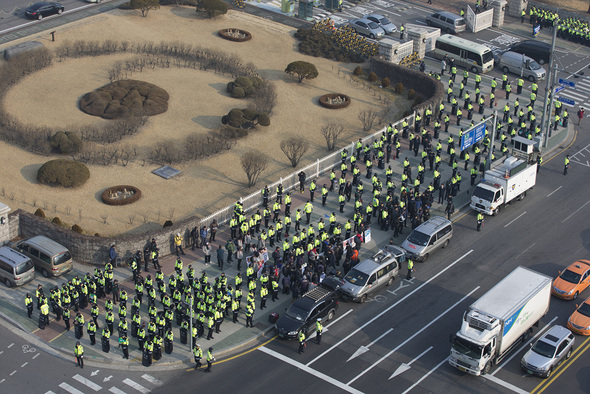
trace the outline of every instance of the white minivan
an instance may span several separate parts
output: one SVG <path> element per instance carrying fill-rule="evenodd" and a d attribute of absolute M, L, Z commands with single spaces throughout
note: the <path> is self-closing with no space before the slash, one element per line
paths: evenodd
<path fill-rule="evenodd" d="M 522 54 L 510 51 L 506 51 L 500 55 L 500 58 L 498 64 L 504 73 L 510 72 L 514 74 L 521 75 L 525 78 L 529 79 L 532 82 L 545 79 L 546 75 L 546 70 L 537 63 L 534 59 Z"/>

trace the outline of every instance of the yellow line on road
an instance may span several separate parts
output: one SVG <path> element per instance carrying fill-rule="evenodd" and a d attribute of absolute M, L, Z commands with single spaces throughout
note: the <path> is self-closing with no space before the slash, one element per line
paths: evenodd
<path fill-rule="evenodd" d="M 228 358 L 220 361 L 217 361 L 213 364 L 220 364 L 237 358 L 245 355 L 263 346 L 264 346 L 279 337 L 276 335 L 267 341 L 255 347 L 244 352 Z M 194 367 L 186 370 L 187 372 L 190 371 L 194 371 L 195 369 Z"/>
<path fill-rule="evenodd" d="M 68 331 L 66 331 L 64 327 L 64 331 L 60 334 L 59 334 L 53 338 L 48 341 L 49 342 L 51 342 L 65 334 L 66 332 L 70 332 Z"/>
<path fill-rule="evenodd" d="M 575 357 L 571 358 L 565 363 L 558 367 L 558 371 L 561 367 L 561 370 L 550 379 L 542 381 L 537 387 L 531 391 L 531 394 L 540 394 L 546 389 L 566 370 L 590 347 L 590 336 L 582 344 L 574 353 Z"/>
<path fill-rule="evenodd" d="M 573 145 L 577 138 L 577 135 L 578 133 L 576 129 L 575 132 L 574 137 L 571 143 L 560 152 L 556 154 L 550 158 L 546 160 L 543 160 L 543 162 L 541 166 L 552 160 L 568 149 Z"/>

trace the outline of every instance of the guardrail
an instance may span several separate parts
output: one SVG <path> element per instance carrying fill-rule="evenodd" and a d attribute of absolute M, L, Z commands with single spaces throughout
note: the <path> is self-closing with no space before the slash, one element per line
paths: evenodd
<path fill-rule="evenodd" d="M 284 192 L 285 193 L 295 188 L 299 183 L 298 176 L 299 172 L 303 171 L 307 174 L 306 182 L 319 177 L 328 172 L 337 164 L 341 162 L 340 149 L 304 167 L 297 170 L 273 183 L 268 185 L 271 192 L 269 201 L 272 201 L 276 196 L 276 187 L 282 183 Z M 213 213 L 200 221 L 200 226 L 208 226 L 215 218 L 219 225 L 228 222 L 233 215 L 234 203 Z M 247 196 L 240 198 L 245 214 L 259 208 L 262 204 L 261 191 L 256 191 Z M 399 126 L 398 128 L 401 132 L 401 125 L 405 119 L 412 128 L 414 126 L 415 112 L 405 118 L 399 120 L 391 125 Z M 381 135 L 386 129 L 385 126 L 378 131 L 362 139 L 363 145 L 371 141 L 376 137 Z M 355 151 L 356 140 L 347 147 L 350 153 Z"/>

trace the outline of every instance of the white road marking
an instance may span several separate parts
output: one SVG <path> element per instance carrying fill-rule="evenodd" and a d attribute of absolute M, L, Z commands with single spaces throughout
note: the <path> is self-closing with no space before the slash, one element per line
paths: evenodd
<path fill-rule="evenodd" d="M 547 195 L 547 197 L 549 197 L 562 188 L 564 186 L 561 186 L 559 187 Z"/>
<path fill-rule="evenodd" d="M 367 352 L 371 346 L 388 334 L 392 331 L 393 331 L 393 328 L 391 328 L 377 338 L 367 345 L 365 346 L 361 346 L 355 352 L 347 361 L 347 362 Z"/>
<path fill-rule="evenodd" d="M 440 271 L 415 289 L 402 298 L 355 330 L 325 351 L 312 360 L 305 365 L 308 366 L 315 362 L 322 357 L 356 334 L 388 312 L 409 297 L 415 293 L 452 267 L 473 252 L 473 248 L 467 252 L 448 266 Z"/>
<path fill-rule="evenodd" d="M 507 359 L 492 373 L 490 374 L 493 376 L 499 371 L 510 361 L 525 348 L 527 348 L 531 342 L 535 340 L 543 334 L 543 332 L 549 328 L 557 318 L 557 316 L 556 316 L 542 329 L 533 337 L 526 342 L 526 343 L 521 346 L 519 350 L 515 352 Z"/>
<path fill-rule="evenodd" d="M 325 326 L 323 333 L 328 332 L 328 327 L 334 324 L 338 321 L 343 318 L 350 313 L 354 311 L 353 310 L 352 308 L 345 313 Z M 306 339 L 305 343 L 306 342 L 310 340 L 316 336 L 316 331 L 315 331 Z"/>
<path fill-rule="evenodd" d="M 0 351 L 0 355 L 3 354 L 4 351 Z"/>
<path fill-rule="evenodd" d="M 112 386 L 109 390 L 111 393 L 118 394 L 127 394 L 127 393 L 121 390 L 116 387 Z"/>
<path fill-rule="evenodd" d="M 566 221 L 587 205 L 590 203 L 590 200 L 583 205 L 571 214 L 565 219 L 561 222 L 564 223 Z"/>
<path fill-rule="evenodd" d="M 56 394 L 52 391 L 50 390 L 45 393 L 46 394 Z"/>
<path fill-rule="evenodd" d="M 432 369 L 416 382 L 406 390 L 401 394 L 405 394 L 412 390 L 414 388 L 430 375 L 432 373 L 448 360 L 448 357 L 444 359 Z"/>
<path fill-rule="evenodd" d="M 439 315 L 418 331 L 395 348 L 389 352 L 362 372 L 354 378 L 347 383 L 347 386 L 351 384 L 383 361 L 413 339 L 424 331 L 457 306 L 470 296 L 480 288 L 478 285 L 477 287 Z"/>
<path fill-rule="evenodd" d="M 28 363 L 29 362 L 25 362 L 25 363 L 21 365 L 21 368 L 25 367 Z"/>
<path fill-rule="evenodd" d="M 362 392 L 343 383 L 333 378 L 313 369 L 308 366 L 294 360 L 277 352 L 267 348 L 263 346 L 257 349 L 263 352 L 278 359 L 306 372 L 327 382 L 341 389 L 351 393 L 356 393 L 360 394 Z"/>
<path fill-rule="evenodd" d="M 521 217 L 525 214 L 526 214 L 526 211 L 524 211 L 524 212 L 514 219 L 505 225 L 504 224 L 505 229 L 507 227 Z"/>
<path fill-rule="evenodd" d="M 96 370 L 92 372 L 91 371 L 91 376 L 96 376 L 99 372 L 101 370 Z"/>
<path fill-rule="evenodd" d="M 160 380 L 148 374 L 144 374 L 143 376 L 142 374 L 142 378 L 146 380 L 154 385 L 158 386 L 162 384 L 163 382 Z"/>
<path fill-rule="evenodd" d="M 33 359 L 37 358 L 40 354 L 41 353 L 37 353 L 36 355 L 31 358 Z"/>
<path fill-rule="evenodd" d="M 17 371 L 18 370 L 14 370 L 11 374 L 10 372 L 10 376 L 13 376 Z"/>
<path fill-rule="evenodd" d="M 535 243 L 534 243 L 531 245 L 519 254 L 515 259 L 515 260 L 522 256 L 525 253 L 535 245 Z"/>
<path fill-rule="evenodd" d="M 127 377 L 124 381 L 123 379 L 123 383 L 129 386 L 142 393 L 146 394 L 150 392 L 148 389 L 128 378 Z"/>
<path fill-rule="evenodd" d="M 59 386 L 59 387 L 72 394 L 84 394 L 83 392 L 78 390 L 75 388 L 64 382 L 62 382 Z"/>
<path fill-rule="evenodd" d="M 513 385 L 498 378 L 494 376 L 489 375 L 485 375 L 485 379 L 486 379 L 514 392 L 520 394 L 528 394 L 528 391 L 523 390 Z"/>
<path fill-rule="evenodd" d="M 7 348 L 11 348 L 14 344 L 15 343 L 11 343 L 11 344 L 7 346 Z"/>
<path fill-rule="evenodd" d="M 396 370 L 389 378 L 388 380 L 389 380 L 398 375 L 404 372 L 409 369 L 410 369 L 411 365 L 412 364 L 428 352 L 433 349 L 433 346 L 430 346 L 429 348 L 424 351 L 419 355 L 408 363 L 402 363 Z"/>
<path fill-rule="evenodd" d="M 74 377 L 73 375 L 73 379 L 81 383 L 94 390 L 94 391 L 98 391 L 102 389 L 102 387 L 98 385 L 84 377 L 78 374 L 77 373 Z"/>

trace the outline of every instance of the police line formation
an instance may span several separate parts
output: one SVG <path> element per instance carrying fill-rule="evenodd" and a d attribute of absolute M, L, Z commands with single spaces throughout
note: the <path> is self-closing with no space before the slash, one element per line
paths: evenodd
<path fill-rule="evenodd" d="M 159 263 L 159 249 L 154 239 L 143 252 L 137 251 L 130 262 L 134 285 L 120 285 L 113 277 L 113 267 L 111 261 L 81 278 L 75 276 L 68 282 L 50 289 L 48 297 L 40 284 L 35 292 L 36 301 L 27 293 L 25 304 L 30 319 L 35 307 L 39 310 L 39 328 L 44 329 L 49 323 L 50 305 L 56 321 L 62 320 L 68 332 L 72 318 L 76 342 L 74 352 L 79 366 L 83 367 L 83 347 L 80 341 L 84 336 L 84 327 L 93 347 L 96 343 L 96 334 L 100 335 L 102 350 L 108 354 L 117 316 L 118 344 L 125 359 L 129 358 L 129 333 L 136 339 L 145 367 L 162 357 L 162 351 L 172 354 L 174 346 L 173 324 L 180 329 L 180 343 L 187 344 L 190 336 L 197 370 L 201 367 L 202 350 L 197 339 L 209 340 L 219 333 L 226 318 L 236 324 L 241 315 L 247 327 L 252 327 L 257 298 L 262 311 L 268 298 L 278 299 L 280 290 L 296 299 L 322 280 L 326 273 L 340 272 L 340 263 L 344 257 L 342 271 L 346 272 L 358 261 L 364 230 L 375 223 L 384 231 L 393 230 L 393 238 L 402 235 L 409 222 L 412 228 L 429 219 L 435 193 L 438 189 L 438 204 L 447 204 L 445 211 L 449 217 L 454 212 L 453 198 L 460 190 L 462 179 L 458 162 L 463 161 L 463 168 L 470 171 L 471 185 L 484 170 L 487 149 L 497 150 L 490 143 L 489 128 L 483 141 L 456 155 L 455 136 L 448 131 L 451 116 L 459 127 L 464 109 L 473 127 L 474 102 L 478 105 L 478 113 L 483 116 L 485 107 L 494 108 L 495 94 L 502 92 L 508 101 L 512 90 L 505 74 L 500 84 L 492 79 L 489 95 L 481 93 L 481 76 L 470 79 L 468 71 L 464 71 L 462 80 L 457 84 L 457 69 L 448 58 L 450 71 L 446 105 L 443 101 L 437 109 L 427 108 L 423 118 L 417 113 L 413 128 L 405 119 L 399 129 L 391 124 L 370 144 L 364 144 L 360 138 L 352 151 L 342 150 L 340 165 L 333 168 L 320 187 L 313 178 L 309 183 L 304 172 L 299 173 L 299 193 L 308 193 L 309 197 L 303 207 L 291 212 L 292 196 L 280 183 L 273 193 L 267 186 L 262 189 L 262 209 L 247 217 L 240 202 L 235 203 L 227 244 L 220 243 L 215 251 L 219 270 L 236 260 L 238 273 L 231 281 L 223 272 L 212 281 L 204 271 L 199 278 L 190 264 L 185 271 L 182 259 L 184 239 L 178 233 L 175 238 L 177 257 L 173 273 L 166 278 Z M 534 111 L 538 86 L 533 83 L 528 102 L 521 107 L 522 81 L 518 80 L 515 101 L 504 106 L 502 119 L 497 119 L 496 140 L 500 142 L 500 154 L 508 154 L 509 139 L 519 135 L 530 139 L 540 132 Z M 206 266 L 210 263 L 218 225 L 214 220 L 209 227 L 194 228 L 187 243 L 193 250 L 201 249 Z M 403 160 L 403 172 L 394 175 L 390 160 L 401 160 L 401 141 L 408 142 L 407 154 L 420 158 L 415 177 L 407 155 Z M 316 199 L 325 207 L 329 199 L 336 202 L 340 209 L 314 223 L 311 219 Z M 554 127 L 567 127 L 568 112 L 556 101 Z M 444 163 L 452 168 L 452 176 L 443 182 L 440 172 L 444 157 Z M 210 347 L 205 354 L 209 372 L 214 358 Z M 423 188 L 425 172 L 432 172 L 433 182 Z M 474 101 L 466 87 L 470 80 L 475 88 Z M 354 238 L 356 246 L 343 245 L 343 240 Z M 346 218 L 345 206 L 354 208 L 352 216 Z M 445 157 L 441 133 L 447 134 Z M 306 337 L 299 336 L 300 353 Z M 154 278 L 149 273 L 149 263 L 155 270 Z M 242 265 L 247 255 L 244 279 Z M 397 194 L 395 180 L 401 183 Z M 324 328 L 317 322 L 318 334 Z M 458 96 L 464 100 L 461 107 Z M 189 332 L 191 318 L 193 330 Z M 442 69 L 439 78 L 447 71 Z"/>

